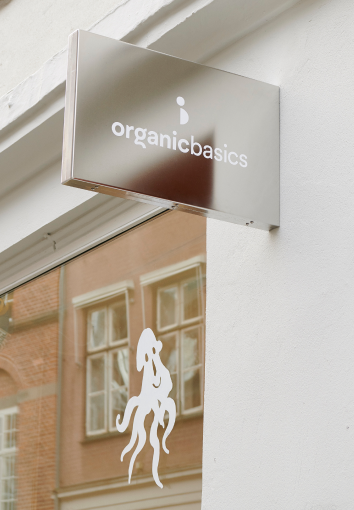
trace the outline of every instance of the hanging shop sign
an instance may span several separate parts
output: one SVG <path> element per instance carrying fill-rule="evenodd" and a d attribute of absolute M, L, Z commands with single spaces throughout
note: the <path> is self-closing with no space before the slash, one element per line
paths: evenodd
<path fill-rule="evenodd" d="M 149 203 L 268 230 L 279 226 L 279 88 L 271 85 L 80 30 L 70 35 L 68 71 L 65 111 L 62 176 L 62 184 Z"/>

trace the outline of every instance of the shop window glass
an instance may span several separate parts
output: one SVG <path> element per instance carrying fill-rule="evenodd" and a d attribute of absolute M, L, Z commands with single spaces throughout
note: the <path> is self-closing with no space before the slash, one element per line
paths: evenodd
<path fill-rule="evenodd" d="M 127 337 L 128 326 L 127 321 L 127 314 L 126 305 L 125 301 L 122 301 L 111 307 L 112 321 L 112 342 L 114 343 L 125 340 Z"/>
<path fill-rule="evenodd" d="M 200 316 L 200 307 L 198 289 L 198 283 L 197 279 L 191 279 L 181 285 L 182 314 L 181 322 L 185 322 L 189 320 L 193 320 Z"/>
<path fill-rule="evenodd" d="M 154 508 L 201 509 L 204 358 L 205 250 L 206 219 L 178 212 L 169 212 L 139 226 L 0 297 L 0 357 L 11 362 L 0 367 L 0 510 L 69 507 L 74 501 L 78 508 L 91 507 L 96 509 L 125 506 L 141 510 L 146 507 L 146 500 Z M 154 348 L 145 353 L 149 360 L 139 368 L 137 362 L 139 339 L 147 328 L 154 336 Z M 150 409 L 142 397 L 137 401 L 143 390 L 145 376 L 153 381 L 154 406 Z M 152 476 L 154 453 L 159 450 L 157 469 L 163 490 Z M 165 443 L 163 439 L 176 405 L 176 415 Z M 117 431 L 116 420 L 121 424 L 124 419 L 129 423 L 123 432 Z M 131 481 L 129 485 L 129 468 L 132 458 Z"/>
<path fill-rule="evenodd" d="M 159 290 L 158 299 L 158 326 L 160 331 L 168 328 L 172 327 L 178 323 L 178 288 L 175 286 Z"/>

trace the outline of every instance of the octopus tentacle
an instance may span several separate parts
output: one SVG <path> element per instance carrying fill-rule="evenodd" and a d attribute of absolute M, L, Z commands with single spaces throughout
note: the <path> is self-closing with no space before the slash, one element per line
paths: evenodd
<path fill-rule="evenodd" d="M 176 415 L 176 405 L 173 399 L 169 397 L 165 400 L 164 404 L 164 408 L 168 411 L 169 415 L 169 420 L 168 425 L 164 433 L 162 441 L 162 446 L 164 451 L 165 451 L 168 455 L 169 451 L 166 446 L 166 440 L 173 428 L 175 423 Z"/>
<path fill-rule="evenodd" d="M 121 425 L 119 422 L 120 418 L 120 414 L 117 415 L 116 420 L 116 427 L 119 432 L 124 432 L 127 428 L 129 424 L 132 412 L 133 412 L 134 408 L 140 404 L 140 398 L 136 396 L 133 396 L 128 402 L 125 411 L 123 419 Z"/>
<path fill-rule="evenodd" d="M 158 474 L 158 467 L 160 452 L 160 445 L 159 440 L 157 435 L 158 423 L 158 416 L 155 414 L 154 420 L 151 426 L 150 431 L 150 443 L 154 450 L 153 456 L 152 467 L 152 472 L 155 483 L 161 488 L 163 488 L 163 484 L 160 482 Z"/>
<path fill-rule="evenodd" d="M 135 460 L 138 454 L 143 448 L 145 444 L 146 440 L 146 432 L 144 426 L 145 415 L 144 415 L 140 412 L 139 408 L 136 414 L 134 422 L 137 421 L 138 425 L 137 424 L 138 430 L 137 428 L 138 438 L 139 436 L 138 444 L 131 458 L 129 466 L 129 480 L 128 478 L 129 483 L 130 483 Z"/>
<path fill-rule="evenodd" d="M 132 433 L 131 438 L 128 444 L 124 449 L 122 452 L 121 457 L 121 461 L 123 461 L 125 454 L 129 452 L 134 446 L 137 438 L 138 432 L 138 427 L 137 422 L 134 418 Z"/>

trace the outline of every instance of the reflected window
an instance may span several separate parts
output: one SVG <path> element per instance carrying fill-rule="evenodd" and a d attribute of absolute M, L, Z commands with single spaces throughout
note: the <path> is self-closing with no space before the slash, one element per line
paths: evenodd
<path fill-rule="evenodd" d="M 186 414 L 202 410 L 203 378 L 203 342 L 204 322 L 201 299 L 201 283 L 199 278 L 194 277 L 184 279 L 171 285 L 157 288 L 157 327 L 159 338 L 163 344 L 163 348 L 161 352 L 161 359 L 163 363 L 169 370 L 171 375 L 173 386 L 171 397 L 175 400 L 178 414 Z"/>
<path fill-rule="evenodd" d="M 0 410 L 0 510 L 16 510 L 16 446 L 17 430 L 16 426 L 17 408 L 12 408 L 10 409 Z"/>
<path fill-rule="evenodd" d="M 129 349 L 128 302 L 127 295 L 123 294 L 108 305 L 98 305 L 90 309 L 88 313 L 87 330 L 87 400 L 86 429 L 88 435 L 100 434 L 115 430 L 115 422 L 117 414 L 123 414 L 128 400 L 129 382 Z"/>

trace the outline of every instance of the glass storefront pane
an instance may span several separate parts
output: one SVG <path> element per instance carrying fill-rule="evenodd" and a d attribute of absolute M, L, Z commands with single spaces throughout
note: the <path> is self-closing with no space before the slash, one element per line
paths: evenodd
<path fill-rule="evenodd" d="M 128 334 L 127 329 L 127 316 L 126 305 L 125 300 L 111 307 L 112 313 L 112 329 L 113 327 L 112 342 L 122 341 L 127 338 Z"/>
<path fill-rule="evenodd" d="M 104 346 L 106 342 L 106 310 L 96 310 L 98 311 L 93 311 L 90 315 L 89 345 L 89 349 L 95 349 Z"/>
<path fill-rule="evenodd" d="M 105 360 L 103 356 L 100 357 L 90 358 L 89 363 L 90 361 L 90 393 L 101 391 L 105 389 Z"/>
<path fill-rule="evenodd" d="M 166 289 L 160 290 L 159 295 L 159 329 L 161 330 L 165 328 L 173 326 L 177 321 L 177 288 L 175 287 Z"/>
<path fill-rule="evenodd" d="M 193 279 L 182 284 L 182 288 L 183 298 L 183 302 L 182 313 L 183 311 L 182 321 L 187 321 L 197 317 L 200 315 L 199 304 L 199 298 L 198 279 Z"/>
<path fill-rule="evenodd" d="M 93 432 L 101 430 L 104 430 L 105 426 L 105 394 L 99 394 L 101 395 L 89 396 L 88 403 L 90 411 L 90 427 L 89 431 Z"/>
<path fill-rule="evenodd" d="M 201 332 L 199 327 L 198 327 L 182 331 L 183 345 L 183 368 L 185 369 L 197 365 L 201 362 L 200 341 L 200 334 Z"/>
<path fill-rule="evenodd" d="M 188 410 L 199 407 L 201 404 L 201 384 L 200 369 L 195 369 L 184 372 L 183 378 L 184 390 L 184 410 Z"/>
<path fill-rule="evenodd" d="M 112 354 L 113 363 L 112 372 L 112 389 L 117 389 L 120 387 L 128 385 L 129 371 L 128 361 L 128 357 L 129 353 L 127 348 L 122 348 Z"/>
<path fill-rule="evenodd" d="M 169 212 L 127 232 L 2 297 L 0 353 L 12 360 L 13 370 L 0 368 L 0 510 L 42 508 L 46 510 L 68 510 L 74 503 L 77 508 L 146 508 L 146 501 L 151 501 L 151 508 L 201 509 L 204 350 L 205 256 L 205 219 L 177 212 Z"/>
<path fill-rule="evenodd" d="M 178 357 L 177 348 L 177 335 L 175 332 L 174 334 L 170 334 L 158 338 L 162 341 L 163 347 L 161 351 L 161 359 L 162 363 L 166 366 L 170 373 L 175 373 L 177 370 Z"/>

